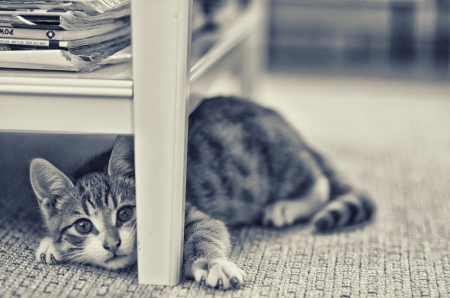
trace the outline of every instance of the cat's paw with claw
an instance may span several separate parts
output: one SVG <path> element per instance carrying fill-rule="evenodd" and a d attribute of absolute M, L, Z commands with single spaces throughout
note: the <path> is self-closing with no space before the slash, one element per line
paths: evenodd
<path fill-rule="evenodd" d="M 44 264 L 56 264 L 60 259 L 60 255 L 56 248 L 55 247 L 53 241 L 53 239 L 49 237 L 46 237 L 41 240 L 39 247 L 36 252 L 35 255 L 36 260 Z"/>
<path fill-rule="evenodd" d="M 192 272 L 195 280 L 201 284 L 205 284 L 211 287 L 226 290 L 232 288 L 237 289 L 244 284 L 245 275 L 244 271 L 237 267 L 234 263 L 229 261 L 225 259 L 215 259 L 209 261 L 203 258 L 200 258 L 195 261 L 192 267 Z"/>

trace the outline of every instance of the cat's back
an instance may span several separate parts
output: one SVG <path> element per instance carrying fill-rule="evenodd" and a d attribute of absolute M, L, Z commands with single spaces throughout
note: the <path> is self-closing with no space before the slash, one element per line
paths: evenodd
<path fill-rule="evenodd" d="M 232 97 L 217 97 L 204 100 L 189 118 L 187 173 L 187 199 L 205 212 L 223 220 L 233 218 L 238 219 L 249 215 L 251 210 L 258 210 L 262 206 L 274 200 L 284 177 L 283 172 L 294 165 L 302 164 L 297 157 L 302 145 L 302 139 L 281 116 L 273 110 L 265 108 L 250 101 Z M 255 220 L 261 215 L 255 212 L 254 216 Z M 240 217 L 239 212 L 244 213 Z"/>
<path fill-rule="evenodd" d="M 278 114 L 271 109 L 265 108 L 250 101 L 234 97 L 215 97 L 213 98 L 205 99 L 189 117 L 189 131 L 191 134 L 196 132 L 200 129 L 208 128 L 205 124 L 235 125 L 237 124 L 241 125 L 250 122 L 256 121 L 261 122 L 266 117 L 273 117 Z"/>
<path fill-rule="evenodd" d="M 263 107 L 251 101 L 233 97 L 215 97 L 204 100 L 194 112 L 189 116 L 189 137 L 195 138 L 198 135 L 215 135 L 223 137 L 232 137 L 234 129 L 234 134 L 244 134 L 244 141 L 249 141 L 256 138 L 275 144 L 275 141 L 280 142 L 287 141 L 296 145 L 301 140 L 299 136 L 283 118 L 278 113 L 271 109 Z"/>
<path fill-rule="evenodd" d="M 197 143 L 208 142 L 213 145 L 219 143 L 223 146 L 234 146 L 238 144 L 244 145 L 247 153 L 256 147 L 262 150 L 269 150 L 268 146 L 278 150 L 293 148 L 296 150 L 304 144 L 298 133 L 276 112 L 271 109 L 263 107 L 251 101 L 233 97 L 217 97 L 204 100 L 194 112 L 189 116 L 189 143 Z"/>

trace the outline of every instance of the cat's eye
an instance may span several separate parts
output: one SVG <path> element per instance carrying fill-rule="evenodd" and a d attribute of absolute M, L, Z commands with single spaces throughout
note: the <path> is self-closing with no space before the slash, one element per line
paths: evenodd
<path fill-rule="evenodd" d="M 122 222 L 128 221 L 132 217 L 133 213 L 133 209 L 132 211 L 131 207 L 123 207 L 118 211 L 117 218 Z"/>
<path fill-rule="evenodd" d="M 92 224 L 89 220 L 85 219 L 80 219 L 82 220 L 78 220 L 75 224 L 75 227 L 78 232 L 82 234 L 87 234 L 91 232 L 92 230 Z"/>

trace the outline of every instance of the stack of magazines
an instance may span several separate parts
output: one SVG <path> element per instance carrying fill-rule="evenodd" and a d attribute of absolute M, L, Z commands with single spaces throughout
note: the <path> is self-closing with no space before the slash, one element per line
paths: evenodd
<path fill-rule="evenodd" d="M 53 0 L 0 0 L 0 67 L 4 68 L 57 70 L 72 71 L 91 71 L 109 63 L 117 63 L 131 60 L 130 0 L 73 0 L 69 1 Z"/>

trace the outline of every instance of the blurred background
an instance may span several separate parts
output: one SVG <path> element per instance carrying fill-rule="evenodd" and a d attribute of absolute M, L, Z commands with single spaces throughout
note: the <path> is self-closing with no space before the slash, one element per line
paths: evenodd
<path fill-rule="evenodd" d="M 427 79 L 449 79 L 450 17 L 450 0 L 271 0 L 269 6 L 269 70 L 286 70 L 304 72 L 333 73 L 355 73 L 382 76 L 392 76 L 396 75 Z"/>

